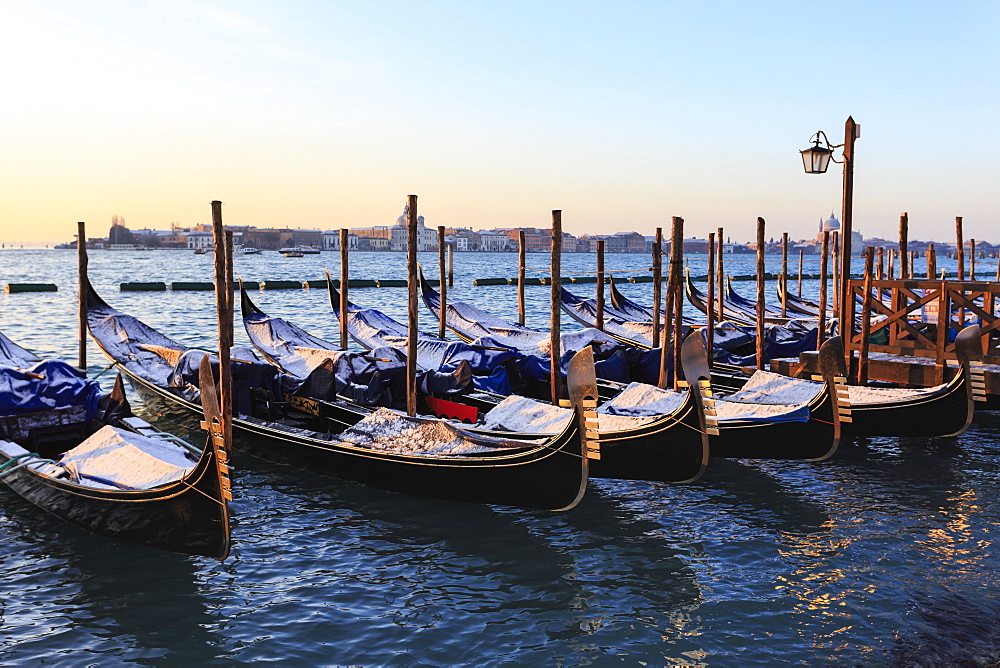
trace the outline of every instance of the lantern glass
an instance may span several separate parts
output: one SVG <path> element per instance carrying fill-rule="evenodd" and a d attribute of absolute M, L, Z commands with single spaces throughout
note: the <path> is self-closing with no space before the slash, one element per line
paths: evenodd
<path fill-rule="evenodd" d="M 810 174 L 814 173 L 821 174 L 826 172 L 833 152 L 828 148 L 820 146 L 817 141 L 816 145 L 804 150 L 800 151 L 802 158 L 805 172 Z"/>

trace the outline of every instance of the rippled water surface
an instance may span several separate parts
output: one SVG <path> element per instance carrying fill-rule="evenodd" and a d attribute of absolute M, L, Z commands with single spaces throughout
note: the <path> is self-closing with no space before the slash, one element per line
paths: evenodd
<path fill-rule="evenodd" d="M 234 553 L 224 564 L 104 540 L 58 522 L 0 485 L 0 664 L 228 664 L 264 660 L 284 665 L 355 664 L 692 665 L 985 663 L 1000 660 L 997 527 L 1000 414 L 982 412 L 961 439 L 873 439 L 846 445 L 830 460 L 819 464 L 713 460 L 702 481 L 688 486 L 596 480 L 581 505 L 568 513 L 553 513 L 433 501 L 395 495 L 236 455 Z M 96 288 L 111 304 L 192 345 L 213 345 L 213 293 L 119 293 L 118 282 L 141 280 L 211 280 L 212 257 L 182 252 L 123 253 L 91 251 L 91 275 Z M 75 252 L 49 250 L 0 250 L 0 282 L 53 282 L 59 293 L 0 294 L 0 326 L 9 337 L 46 356 L 77 357 Z M 516 315 L 515 287 L 471 287 L 472 277 L 515 276 L 516 254 L 457 254 L 454 296 L 506 317 Z M 260 307 L 335 340 L 336 326 L 322 290 L 255 292 Z M 237 258 L 236 270 L 248 280 L 321 278 L 322 269 L 339 270 L 335 253 L 288 260 L 273 253 Z M 403 254 L 356 254 L 351 276 L 396 279 L 404 275 Z M 405 312 L 405 289 L 352 290 L 351 299 L 401 317 Z M 529 325 L 547 326 L 548 287 L 528 288 Z M 640 269 L 649 261 L 642 256 L 608 256 L 609 269 Z M 566 255 L 566 271 L 592 269 L 593 255 Z M 650 302 L 649 284 L 626 285 L 621 290 L 639 302 Z M 108 364 L 92 343 L 88 350 L 91 376 Z M 750 256 L 730 260 L 731 273 L 754 273 Z M 160 421 L 160 425 L 199 440 L 185 425 Z M 545 269 L 547 256 L 531 255 L 528 266 Z M 704 273 L 704 257 L 690 258 L 693 273 Z M 422 311 L 422 329 L 434 329 L 434 321 Z M 435 273 L 437 261 L 428 253 L 425 268 Z M 736 287 L 749 296 L 751 282 Z"/>

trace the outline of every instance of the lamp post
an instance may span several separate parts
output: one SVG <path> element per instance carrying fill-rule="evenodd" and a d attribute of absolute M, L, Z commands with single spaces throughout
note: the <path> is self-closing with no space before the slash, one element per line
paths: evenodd
<path fill-rule="evenodd" d="M 812 140 L 814 145 L 800 152 L 806 173 L 825 173 L 831 161 L 844 164 L 843 177 L 843 192 L 841 226 L 841 258 L 840 285 L 836 286 L 840 298 L 838 318 L 843 332 L 849 313 L 850 297 L 848 293 L 848 284 L 850 278 L 853 206 L 854 166 L 854 146 L 856 139 L 860 137 L 860 127 L 851 116 L 845 121 L 845 136 L 844 143 L 839 145 L 831 145 L 823 131 L 816 132 Z M 839 161 L 833 158 L 833 149 L 841 148 L 843 160 Z"/>

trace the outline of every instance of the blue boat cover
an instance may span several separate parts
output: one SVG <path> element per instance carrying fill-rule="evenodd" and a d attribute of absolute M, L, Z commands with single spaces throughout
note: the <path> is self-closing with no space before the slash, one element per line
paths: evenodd
<path fill-rule="evenodd" d="M 87 421 L 96 419 L 100 397 L 100 386 L 96 381 L 90 380 L 81 372 L 65 362 L 50 359 L 42 361 L 25 370 L 0 365 L 0 418 L 48 411 L 59 408 L 84 407 Z"/>

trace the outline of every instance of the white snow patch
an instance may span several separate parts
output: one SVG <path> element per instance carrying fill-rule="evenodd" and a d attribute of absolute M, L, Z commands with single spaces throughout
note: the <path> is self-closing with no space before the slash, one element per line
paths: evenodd
<path fill-rule="evenodd" d="M 387 408 L 379 408 L 339 435 L 339 440 L 345 443 L 374 450 L 410 454 L 433 455 L 460 455 L 486 453 L 505 448 L 539 447 L 537 443 L 470 434 L 444 421 L 433 419 L 409 417 Z"/>
<path fill-rule="evenodd" d="M 193 464 L 183 446 L 164 440 L 150 438 L 110 426 L 104 426 L 79 445 L 63 454 L 59 462 L 70 474 L 78 484 L 105 487 L 96 481 L 89 481 L 88 476 L 110 481 L 132 489 L 149 489 L 180 480 L 193 469 Z"/>

